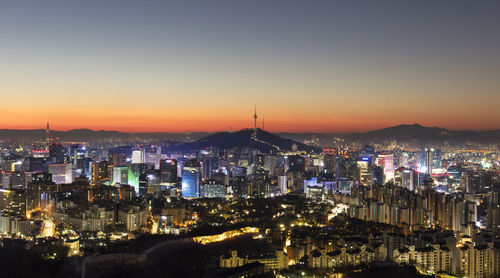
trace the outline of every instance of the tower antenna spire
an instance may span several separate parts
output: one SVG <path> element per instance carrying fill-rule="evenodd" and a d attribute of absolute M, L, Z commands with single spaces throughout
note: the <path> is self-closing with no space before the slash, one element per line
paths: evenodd
<path fill-rule="evenodd" d="M 256 111 L 256 106 L 255 104 L 254 117 L 254 129 L 256 132 L 257 128 L 257 117 L 258 119 Z"/>
<path fill-rule="evenodd" d="M 50 131 L 50 126 L 48 121 L 46 124 L 46 147 L 48 151 L 49 146 L 51 142 Z"/>

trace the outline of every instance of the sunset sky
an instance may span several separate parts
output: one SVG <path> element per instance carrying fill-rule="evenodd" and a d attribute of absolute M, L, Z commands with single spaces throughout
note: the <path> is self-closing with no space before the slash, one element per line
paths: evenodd
<path fill-rule="evenodd" d="M 257 105 L 260 126 L 264 117 L 266 130 L 298 132 L 341 132 L 364 131 L 405 123 L 416 123 L 453 129 L 500 129 L 500 1 L 176 1 L 67 1 L 36 1 L 0 1 L 0 128 L 43 128 L 47 120 L 55 130 L 83 128 L 130 131 L 218 131 L 253 126 L 253 108 Z"/>

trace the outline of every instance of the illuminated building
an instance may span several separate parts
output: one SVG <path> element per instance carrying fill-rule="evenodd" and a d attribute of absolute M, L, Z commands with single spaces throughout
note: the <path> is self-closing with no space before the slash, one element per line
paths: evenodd
<path fill-rule="evenodd" d="M 396 184 L 400 185 L 402 187 L 407 189 L 411 191 L 413 191 L 417 190 L 418 180 L 418 173 L 411 169 L 401 168 L 400 167 L 397 171 L 396 180 Z"/>
<path fill-rule="evenodd" d="M 200 174 L 201 176 L 200 169 L 201 167 L 199 161 L 195 159 L 190 160 L 185 162 L 182 171 L 182 196 L 187 197 L 195 197 L 193 198 L 199 197 L 200 193 Z"/>
<path fill-rule="evenodd" d="M 115 211 L 111 209 L 94 205 L 87 210 L 76 213 L 71 213 L 63 211 L 59 211 L 54 214 L 54 222 L 59 223 L 65 223 L 74 226 L 77 230 L 82 231 L 104 231 L 106 226 L 111 225 L 115 223 Z"/>
<path fill-rule="evenodd" d="M 434 149 L 432 148 L 425 148 L 425 162 L 426 172 L 428 175 L 432 175 L 433 163 L 433 159 Z"/>
<path fill-rule="evenodd" d="M 52 160 L 52 162 L 59 163 L 59 164 L 66 163 L 67 161 L 66 151 L 66 147 L 62 144 L 55 142 L 56 143 L 52 143 L 49 147 L 49 156 Z"/>
<path fill-rule="evenodd" d="M 13 215 L 17 215 L 26 216 L 26 196 L 24 190 L 12 190 L 0 189 L 0 209 L 6 214 Z"/>
<path fill-rule="evenodd" d="M 219 182 L 212 180 L 211 180 L 203 182 L 200 186 L 200 197 L 205 198 L 224 198 L 226 194 L 226 186 L 222 184 Z"/>
<path fill-rule="evenodd" d="M 78 165 L 78 161 L 82 161 L 81 160 L 86 158 L 87 154 L 86 144 L 84 143 L 72 143 L 70 147 L 70 161 L 74 166 Z"/>
<path fill-rule="evenodd" d="M 141 175 L 142 175 L 153 169 L 153 165 L 146 164 L 142 163 L 138 164 L 131 164 L 129 168 L 128 175 L 128 184 L 134 187 L 135 192 L 139 194 L 139 187 L 140 179 Z"/>
<path fill-rule="evenodd" d="M 39 173 L 36 173 L 32 174 L 32 182 L 52 183 L 52 174 L 43 172 Z"/>
<path fill-rule="evenodd" d="M 128 184 L 128 177 L 129 167 L 127 166 L 113 166 L 112 169 L 113 172 L 112 177 L 111 184 L 113 185 L 117 183 L 120 184 Z"/>
<path fill-rule="evenodd" d="M 140 150 L 133 150 L 132 153 L 132 157 L 131 159 L 133 164 L 145 163 L 145 152 L 143 148 L 138 149 Z"/>
<path fill-rule="evenodd" d="M 481 278 L 486 277 L 488 278 L 499 277 L 500 273 L 500 250 L 494 246 L 492 242 L 486 244 L 473 246 L 475 245 L 468 241 L 464 246 L 458 248 L 458 267 L 457 272 L 465 277 L 472 278 Z"/>
<path fill-rule="evenodd" d="M 452 271 L 451 266 L 452 252 L 446 247 L 442 247 L 438 244 L 432 244 L 431 246 L 423 248 L 415 248 L 415 246 L 411 246 L 405 249 L 398 249 L 394 250 L 394 261 L 398 263 L 403 263 L 407 264 L 412 263 L 420 269 L 425 272 L 432 273 L 445 272 L 449 273 Z"/>
<path fill-rule="evenodd" d="M 32 157 L 35 158 L 45 158 L 49 156 L 48 146 L 47 145 L 47 149 L 40 149 L 32 150 Z"/>
<path fill-rule="evenodd" d="M 141 174 L 139 177 L 139 195 L 142 195 L 148 193 L 154 193 L 154 192 L 159 190 L 160 180 L 159 174 L 157 170 L 151 169 L 146 172 Z"/>
<path fill-rule="evenodd" d="M 52 181 L 57 184 L 69 183 L 73 182 L 73 172 L 72 165 L 69 163 L 62 163 L 60 164 L 49 164 L 48 167 L 48 172 L 53 175 L 52 176 Z"/>
<path fill-rule="evenodd" d="M 102 184 L 107 185 L 109 184 L 110 178 L 110 172 L 111 166 L 109 162 L 107 161 L 101 161 L 92 164 L 92 176 L 91 185 L 94 186 L 98 186 Z"/>
<path fill-rule="evenodd" d="M 128 232 L 129 231 L 135 231 L 137 230 L 146 223 L 147 215 L 147 211 L 144 209 L 142 209 L 138 206 L 130 206 L 122 208 L 118 211 L 118 221 L 123 224 L 124 224 Z"/>
<path fill-rule="evenodd" d="M 119 200 L 119 192 L 117 187 L 111 186 L 95 186 L 97 187 L 93 187 L 89 188 L 89 202 L 95 202 L 108 201 L 115 202 Z"/>
<path fill-rule="evenodd" d="M 211 177 L 219 167 L 219 162 L 217 158 L 213 157 L 208 157 L 206 156 L 202 158 L 201 157 L 200 161 L 202 172 L 202 178 L 205 179 L 210 179 Z"/>
<path fill-rule="evenodd" d="M 309 257 L 308 266 L 311 268 L 315 268 L 324 269 L 336 267 L 347 266 L 356 266 L 362 264 L 366 264 L 371 262 L 375 260 L 375 253 L 372 249 L 362 246 L 353 250 L 348 250 L 345 248 L 329 252 L 322 248 L 318 248 L 312 251 Z"/>
<path fill-rule="evenodd" d="M 176 185 L 178 177 L 177 176 L 177 160 L 173 159 L 168 159 L 164 160 L 160 160 L 160 164 L 159 168 L 160 174 L 160 184 L 163 185 Z"/>
<path fill-rule="evenodd" d="M 377 165 L 384 168 L 384 176 L 385 177 L 384 182 L 385 183 L 394 181 L 394 156 L 392 155 L 379 155 L 377 158 Z"/>
<path fill-rule="evenodd" d="M 109 161 L 113 166 L 118 167 L 126 166 L 127 164 L 126 158 L 126 154 L 122 153 L 111 153 L 108 155 Z"/>
<path fill-rule="evenodd" d="M 487 218 L 488 228 L 492 230 L 496 234 L 500 233 L 500 183 L 499 185 L 498 183 L 493 186 L 492 191 L 488 199 L 487 214 Z"/>
<path fill-rule="evenodd" d="M 131 201 L 136 195 L 134 188 L 135 187 L 129 186 L 131 185 L 121 184 L 119 190 L 119 199 L 122 200 Z"/>
<path fill-rule="evenodd" d="M 287 177 L 285 176 L 279 176 L 278 179 L 278 189 L 283 195 L 288 193 L 287 182 Z"/>
<path fill-rule="evenodd" d="M 2 175 L 2 187 L 5 189 L 23 189 L 25 184 L 25 174 L 21 172 L 17 171 L 13 172 L 3 172 Z"/>
<path fill-rule="evenodd" d="M 268 251 L 258 255 L 256 254 L 247 255 L 243 256 L 239 256 L 237 251 L 231 250 L 229 254 L 221 255 L 219 261 L 219 266 L 222 268 L 232 268 L 242 266 L 250 263 L 257 262 L 264 264 L 266 272 L 267 271 L 279 270 L 288 268 L 288 258 L 285 253 L 281 250 L 272 251 Z"/>
<path fill-rule="evenodd" d="M 26 206 L 28 211 L 33 211 L 41 207 L 41 194 L 40 185 L 37 183 L 29 182 L 31 183 L 28 183 L 25 191 L 26 197 Z"/>
<path fill-rule="evenodd" d="M 357 175 L 357 180 L 359 180 L 361 184 L 366 185 L 370 184 L 371 182 L 371 173 L 369 170 L 369 166 L 368 168 L 369 162 L 366 160 L 363 159 L 356 162 L 358 177 Z"/>

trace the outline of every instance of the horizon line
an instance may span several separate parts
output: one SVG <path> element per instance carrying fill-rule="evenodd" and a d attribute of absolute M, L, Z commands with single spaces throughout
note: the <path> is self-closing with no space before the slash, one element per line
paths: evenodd
<path fill-rule="evenodd" d="M 416 123 L 410 124 L 400 124 L 382 127 L 380 128 L 361 131 L 322 131 L 318 132 L 312 131 L 281 131 L 265 130 L 261 128 L 257 128 L 266 131 L 276 133 L 306 134 L 310 133 L 319 134 L 347 134 L 366 133 L 390 128 L 402 126 L 420 126 L 426 128 L 437 128 L 444 129 L 450 131 L 473 131 L 478 132 L 495 131 L 500 130 L 500 128 L 492 129 L 484 129 L 480 130 L 476 129 L 453 129 L 445 128 L 437 126 L 427 126 Z M 66 132 L 80 130 L 87 130 L 95 132 L 103 131 L 110 132 L 117 132 L 131 134 L 143 134 L 147 133 L 151 134 L 158 133 L 170 133 L 174 134 L 197 133 L 216 133 L 232 131 L 236 132 L 237 131 L 248 129 L 254 129 L 250 127 L 233 130 L 219 130 L 215 131 L 197 130 L 175 131 L 131 131 L 115 129 L 98 129 L 86 128 L 82 127 L 82 128 L 57 129 L 50 129 L 50 131 L 61 132 Z M 23 129 L 19 128 L 0 128 L 0 130 L 7 131 L 5 130 L 14 131 L 35 131 L 40 130 L 44 131 L 46 128 L 27 128 Z"/>

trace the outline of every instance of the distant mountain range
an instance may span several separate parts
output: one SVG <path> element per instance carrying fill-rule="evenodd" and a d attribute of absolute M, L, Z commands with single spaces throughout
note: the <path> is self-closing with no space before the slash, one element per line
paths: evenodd
<path fill-rule="evenodd" d="M 487 131 L 473 131 L 469 130 L 457 131 L 453 131 L 437 127 L 427 127 L 417 124 L 411 125 L 401 125 L 368 132 L 348 135 L 343 137 L 346 139 L 365 142 L 370 141 L 389 141 L 391 140 L 411 142 L 411 141 L 423 143 L 443 143 L 447 142 L 452 144 L 475 143 L 483 143 L 487 144 L 496 143 L 500 143 L 500 129 Z"/>
<path fill-rule="evenodd" d="M 236 146 L 247 146 L 269 151 L 277 147 L 288 151 L 295 142 L 299 150 L 310 150 L 314 148 L 301 143 L 311 139 L 313 135 L 325 142 L 330 142 L 335 137 L 339 137 L 351 142 L 370 143 L 370 142 L 381 143 L 391 141 L 419 143 L 425 144 L 434 143 L 464 144 L 469 143 L 500 144 L 500 130 L 478 131 L 465 130 L 461 131 L 453 131 L 437 127 L 427 127 L 417 124 L 411 125 L 401 125 L 362 133 L 342 134 L 318 133 L 271 133 L 258 128 L 257 137 L 261 142 L 252 140 L 253 129 L 245 129 L 235 132 L 220 132 L 216 133 L 200 132 L 170 133 L 166 132 L 146 133 L 130 133 L 115 131 L 80 129 L 65 131 L 51 131 L 51 137 L 64 142 L 101 142 L 113 140 L 119 143 L 153 143 L 172 142 L 171 146 L 180 149 L 204 148 L 212 146 L 223 148 L 230 148 Z M 27 130 L 0 129 L 0 140 L 6 142 L 41 141 L 45 139 L 45 129 Z"/>
<path fill-rule="evenodd" d="M 500 143 L 500 130 L 478 131 L 467 130 L 457 131 L 453 131 L 437 127 L 426 127 L 419 124 L 405 124 L 362 133 L 341 134 L 319 133 L 279 133 L 280 136 L 294 140 L 300 141 L 311 140 L 313 135 L 321 141 L 331 140 L 333 136 L 341 138 L 349 142 L 372 143 L 381 143 L 390 141 L 407 142 L 425 144 L 433 143 L 438 144 L 446 143 L 455 144 L 480 143 L 481 144 L 496 144 Z"/>
<path fill-rule="evenodd" d="M 136 142 L 140 143 L 149 142 L 160 142 L 169 141 L 180 142 L 193 141 L 211 134 L 206 132 L 191 132 L 177 133 L 159 132 L 131 133 L 105 130 L 73 129 L 74 130 L 62 131 L 57 131 L 51 130 L 50 133 L 51 138 L 56 138 L 63 142 L 100 142 L 113 140 L 127 142 Z M 0 129 L 0 140 L 7 141 L 31 141 L 44 140 L 46 137 L 46 133 L 44 129 L 26 130 L 4 129 Z"/>

